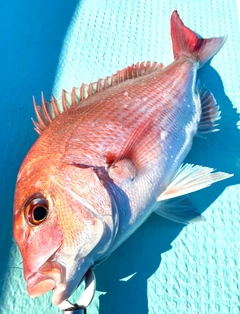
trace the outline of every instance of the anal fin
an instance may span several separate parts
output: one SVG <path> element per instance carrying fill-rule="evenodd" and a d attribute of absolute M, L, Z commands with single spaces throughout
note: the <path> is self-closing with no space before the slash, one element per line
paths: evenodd
<path fill-rule="evenodd" d="M 154 209 L 155 213 L 163 217 L 178 223 L 182 223 L 185 224 L 205 221 L 205 218 L 199 213 L 198 213 L 196 208 L 188 196 L 183 196 L 175 198 L 172 199 L 159 202 L 156 203 L 156 209 Z"/>
<path fill-rule="evenodd" d="M 172 181 L 163 193 L 159 195 L 157 201 L 161 201 L 187 194 L 191 193 L 204 188 L 208 187 L 214 183 L 231 177 L 234 175 L 222 172 L 217 172 L 213 173 L 214 169 L 197 165 L 187 164 L 182 165 Z"/>

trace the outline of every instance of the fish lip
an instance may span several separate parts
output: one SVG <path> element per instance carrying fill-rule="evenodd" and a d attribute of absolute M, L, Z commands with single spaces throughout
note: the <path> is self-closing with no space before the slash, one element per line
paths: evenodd
<path fill-rule="evenodd" d="M 54 277 L 53 276 L 49 276 L 36 272 L 35 272 L 28 277 L 27 282 L 27 286 L 28 294 L 32 297 L 36 297 L 41 295 L 49 291 L 50 291 L 56 287 L 57 283 Z"/>
<path fill-rule="evenodd" d="M 32 277 L 36 276 L 36 274 L 38 274 L 45 265 L 51 263 L 55 262 L 56 264 L 55 258 L 57 251 L 58 253 L 59 248 L 59 246 L 46 260 L 42 262 L 38 268 L 36 268 L 32 271 L 31 272 L 31 267 L 27 266 L 24 271 L 24 278 L 26 282 L 27 282 L 32 279 Z"/>
<path fill-rule="evenodd" d="M 84 272 L 82 276 L 77 279 L 77 283 L 72 286 L 68 284 L 66 276 L 66 271 L 65 266 L 55 260 L 50 259 L 42 265 L 39 269 L 32 273 L 26 278 L 28 294 L 32 297 L 37 297 L 48 292 L 52 290 L 53 291 L 52 302 L 54 305 L 58 305 L 69 298 L 72 294 L 79 286 L 83 281 L 90 267 Z"/>
<path fill-rule="evenodd" d="M 33 272 L 28 273 L 30 274 L 25 274 L 25 279 L 27 283 L 27 288 L 29 295 L 33 297 L 41 295 L 49 291 L 54 289 L 62 280 L 63 277 L 64 279 L 64 267 L 58 263 L 55 259 L 55 256 L 57 251 L 55 251 L 40 267 Z M 39 286 L 41 290 L 37 290 Z"/>
<path fill-rule="evenodd" d="M 52 302 L 54 305 L 58 305 L 69 298 L 72 294 L 79 286 L 83 281 L 87 273 L 92 266 L 93 263 L 87 259 L 82 258 L 80 263 L 76 265 L 73 269 L 70 266 L 70 270 L 74 270 L 75 275 L 69 278 L 68 267 L 69 269 L 69 264 L 63 259 L 59 258 L 58 251 L 57 249 L 44 263 L 32 272 L 25 274 L 25 279 L 27 283 L 27 287 L 28 293 L 31 297 L 36 297 L 46 293 L 52 290 L 53 291 Z M 70 275 L 73 273 L 70 271 Z"/>

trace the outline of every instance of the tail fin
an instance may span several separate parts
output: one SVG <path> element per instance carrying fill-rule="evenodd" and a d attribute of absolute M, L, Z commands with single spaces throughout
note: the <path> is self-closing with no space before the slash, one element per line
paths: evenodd
<path fill-rule="evenodd" d="M 216 37 L 206 39 L 198 37 L 194 32 L 184 25 L 177 12 L 178 11 L 173 11 L 171 18 L 171 32 L 172 42 L 173 48 L 174 58 L 183 55 L 187 56 L 199 62 L 199 67 L 201 67 L 219 51 L 223 45 L 227 37 Z"/>

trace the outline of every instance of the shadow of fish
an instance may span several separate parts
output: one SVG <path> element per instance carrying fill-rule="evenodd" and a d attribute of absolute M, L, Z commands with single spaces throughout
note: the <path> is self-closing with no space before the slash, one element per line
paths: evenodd
<path fill-rule="evenodd" d="M 197 70 L 215 55 L 225 42 L 225 37 L 205 39 L 200 38 L 182 23 L 176 11 L 171 16 L 171 32 L 174 56 L 174 62 L 166 67 L 156 62 L 139 63 L 121 70 L 116 74 L 91 84 L 75 88 L 69 94 L 64 91 L 60 99 L 53 98 L 49 103 L 43 99 L 40 107 L 33 101 L 38 121 L 33 123 L 40 136 L 28 153 L 20 169 L 17 180 L 14 205 L 14 235 L 23 258 L 24 274 L 30 296 L 37 296 L 53 289 L 53 304 L 59 304 L 70 296 L 89 268 L 104 259 L 135 231 L 153 211 L 169 219 L 183 223 L 202 221 L 203 217 L 195 211 L 195 207 L 186 194 L 209 186 L 213 183 L 232 176 L 221 172 L 214 173 L 213 169 L 187 164 L 183 165 L 183 161 L 190 150 L 194 136 L 216 131 L 216 121 L 221 117 L 214 97 L 211 92 L 196 83 Z"/>

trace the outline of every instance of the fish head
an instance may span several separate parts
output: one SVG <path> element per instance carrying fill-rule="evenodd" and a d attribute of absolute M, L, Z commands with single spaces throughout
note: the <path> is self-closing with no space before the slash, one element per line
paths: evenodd
<path fill-rule="evenodd" d="M 24 277 L 27 283 L 27 289 L 30 296 L 35 297 L 53 290 L 52 303 L 57 305 L 69 297 L 79 284 L 88 270 L 107 250 L 112 241 L 114 225 L 111 218 L 112 208 L 111 198 L 92 168 L 81 169 L 67 164 L 60 164 L 42 155 L 38 158 L 30 152 L 25 159 L 20 169 L 17 180 L 14 199 L 14 237 L 18 245 L 23 259 Z"/>

